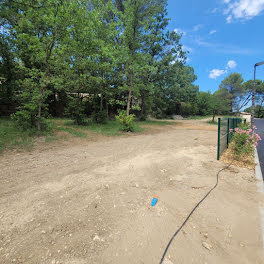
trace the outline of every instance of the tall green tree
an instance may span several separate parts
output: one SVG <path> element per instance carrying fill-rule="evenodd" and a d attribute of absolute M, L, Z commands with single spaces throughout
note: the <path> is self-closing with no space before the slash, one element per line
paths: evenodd
<path fill-rule="evenodd" d="M 15 43 L 16 55 L 19 59 L 20 70 L 23 72 L 24 77 L 20 84 L 21 90 L 19 97 L 21 105 L 15 118 L 18 119 L 32 127 L 36 127 L 38 131 L 41 130 L 41 123 L 43 119 L 43 112 L 45 112 L 45 101 L 51 89 L 49 89 L 53 82 L 53 72 L 56 67 L 57 58 L 60 56 L 60 41 L 64 38 L 68 28 L 70 26 L 69 3 L 63 0 L 37 0 L 35 1 L 26 0 L 22 1 L 4 1 L 4 6 L 5 10 L 9 10 L 6 17 L 9 25 L 10 34 Z"/>
<path fill-rule="evenodd" d="M 241 101 L 242 101 L 245 94 L 245 88 L 243 85 L 244 79 L 243 79 L 241 74 L 239 73 L 232 73 L 222 81 L 219 88 L 220 88 L 220 92 L 222 97 L 226 98 L 229 100 L 230 112 L 231 114 L 234 111 L 238 112 Z"/>

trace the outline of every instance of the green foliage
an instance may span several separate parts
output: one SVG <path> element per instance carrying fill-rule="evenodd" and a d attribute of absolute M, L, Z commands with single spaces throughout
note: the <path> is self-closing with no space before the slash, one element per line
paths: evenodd
<path fill-rule="evenodd" d="M 8 114 L 18 111 L 14 118 L 21 128 L 27 129 L 33 127 L 40 131 L 45 128 L 43 121 L 50 115 L 58 115 L 62 116 L 66 113 L 74 119 L 76 124 L 81 124 L 84 118 L 84 114 L 89 115 L 95 112 L 94 121 L 99 122 L 104 122 L 104 110 L 113 116 L 126 106 L 128 115 L 131 111 L 144 121 L 149 114 L 162 118 L 180 113 L 180 104 L 192 104 L 192 113 L 197 112 L 196 99 L 199 89 L 193 83 L 197 78 L 192 67 L 186 65 L 186 53 L 182 50 L 181 36 L 174 31 L 168 31 L 167 0 L 137 0 L 111 1 L 97 0 L 81 1 L 75 0 L 63 1 L 59 0 L 17 1 L 2 0 L 0 6 L 1 26 L 0 39 L 3 52 L 0 67 L 1 73 L 7 80 L 0 91 L 0 114 Z M 84 106 L 80 103 L 68 99 L 69 95 L 73 97 L 83 93 Z"/>
<path fill-rule="evenodd" d="M 186 103 L 181 103 L 180 110 L 180 114 L 185 117 L 187 117 L 196 113 L 197 109 L 196 110 L 196 106 L 192 105 L 192 104 L 188 102 Z"/>
<path fill-rule="evenodd" d="M 85 116 L 84 112 L 85 108 L 85 104 L 82 100 L 82 99 L 78 97 L 79 98 L 71 98 L 70 103 L 69 101 L 68 106 L 66 110 L 66 114 L 71 118 L 73 119 L 74 123 L 74 124 L 79 125 L 83 125 L 85 122 Z"/>
<path fill-rule="evenodd" d="M 107 123 L 108 117 L 108 115 L 106 111 L 104 110 L 100 111 L 99 111 L 92 114 L 92 118 L 93 122 L 100 124 L 104 124 Z"/>
<path fill-rule="evenodd" d="M 33 78 L 37 78 L 35 73 L 34 76 L 32 72 L 31 78 L 26 78 L 22 85 L 24 89 L 22 93 L 20 93 L 16 96 L 21 105 L 18 107 L 18 111 L 12 115 L 12 118 L 16 123 L 18 127 L 24 130 L 32 129 L 34 128 L 38 130 L 43 129 L 41 130 L 46 130 L 45 121 L 45 117 L 47 114 L 46 110 L 46 106 L 43 101 L 40 107 L 40 102 L 45 99 L 48 95 L 48 90 L 40 94 L 38 85 Z M 39 111 L 41 106 L 41 115 Z"/>
<path fill-rule="evenodd" d="M 243 101 L 243 97 L 245 93 L 245 86 L 243 85 L 244 79 L 243 79 L 241 74 L 239 73 L 232 73 L 222 81 L 220 85 L 220 93 L 221 97 L 225 98 L 228 100 L 229 108 L 230 113 L 237 112 L 239 112 L 241 108 L 241 102 Z"/>
<path fill-rule="evenodd" d="M 20 149 L 31 150 L 34 144 L 34 139 L 39 136 L 46 136 L 50 137 L 53 136 L 53 131 L 54 127 L 52 123 L 50 122 L 46 122 L 45 125 L 45 131 L 40 131 L 42 132 L 37 131 L 34 127 L 33 129 L 27 128 L 26 130 L 20 129 L 18 128 L 16 122 L 15 124 L 13 120 L 5 118 L 1 118 L 0 121 L 0 153 L 6 150 L 15 149 Z"/>
<path fill-rule="evenodd" d="M 120 111 L 119 115 L 116 116 L 116 120 L 120 123 L 121 127 L 121 130 L 124 131 L 129 132 L 133 132 L 135 128 L 134 127 L 134 116 L 133 114 L 127 115 L 125 111 Z"/>
<path fill-rule="evenodd" d="M 234 152 L 235 157 L 238 159 L 242 156 L 253 154 L 254 150 L 254 147 L 258 145 L 258 141 L 262 139 L 260 137 L 257 133 L 253 133 L 252 129 L 249 128 L 248 125 L 241 125 L 240 127 L 235 129 L 235 131 L 231 130 L 232 134 L 233 132 L 232 138 L 232 142 L 231 147 Z"/>
<path fill-rule="evenodd" d="M 255 117 L 260 118 L 264 118 L 264 106 L 260 105 L 256 105 L 255 108 Z M 248 113 L 251 113 L 251 107 L 249 107 L 244 110 L 244 111 Z"/>
<path fill-rule="evenodd" d="M 210 114 L 211 114 L 212 110 L 211 99 L 212 95 L 208 92 L 209 93 L 203 92 L 199 92 L 198 96 L 197 97 L 197 103 L 198 115 L 202 115 L 203 116 Z"/>

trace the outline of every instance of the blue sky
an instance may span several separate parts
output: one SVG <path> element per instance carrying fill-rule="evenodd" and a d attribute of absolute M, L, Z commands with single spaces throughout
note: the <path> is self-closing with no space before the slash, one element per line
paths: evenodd
<path fill-rule="evenodd" d="M 188 59 L 188 64 L 193 67 L 198 78 L 195 84 L 199 85 L 201 91 L 209 91 L 213 92 L 218 89 L 221 82 L 230 72 L 240 72 L 245 80 L 253 79 L 254 63 L 264 60 L 264 0 L 185 0 L 181 1 L 173 0 L 168 0 L 168 16 L 171 20 L 168 29 L 183 33 L 182 42 L 185 50 L 189 50 Z M 257 67 L 257 78 L 264 80 L 264 66 Z"/>

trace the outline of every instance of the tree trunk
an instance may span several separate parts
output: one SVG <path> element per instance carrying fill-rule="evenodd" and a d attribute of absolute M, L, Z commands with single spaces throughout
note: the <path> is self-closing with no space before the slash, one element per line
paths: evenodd
<path fill-rule="evenodd" d="M 129 92 L 127 104 L 127 114 L 128 116 L 130 111 L 131 105 L 132 94 L 133 84 L 133 74 L 131 69 L 130 72 L 130 77 Z"/>
<path fill-rule="evenodd" d="M 101 94 L 100 101 L 100 111 L 104 110 L 103 109 L 103 94 Z"/>
<path fill-rule="evenodd" d="M 142 91 L 141 104 L 141 116 L 143 119 L 145 112 L 145 98 L 144 91 Z"/>
<path fill-rule="evenodd" d="M 107 101 L 105 99 L 105 101 L 106 106 L 105 104 L 106 108 L 107 117 L 109 117 L 109 107 Z"/>
<path fill-rule="evenodd" d="M 37 126 L 37 130 L 40 131 L 41 129 L 41 124 L 40 124 L 42 109 L 42 100 L 43 90 L 41 87 L 40 91 L 41 99 L 39 100 L 38 107 L 38 112 L 36 124 Z"/>
<path fill-rule="evenodd" d="M 41 102 L 39 102 L 38 110 L 37 123 L 37 130 L 40 131 L 41 129 L 40 121 L 42 108 Z"/>

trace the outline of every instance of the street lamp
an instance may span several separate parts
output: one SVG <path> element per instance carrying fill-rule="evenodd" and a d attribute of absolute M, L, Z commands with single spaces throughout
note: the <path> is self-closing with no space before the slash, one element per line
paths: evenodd
<path fill-rule="evenodd" d="M 254 83 L 252 93 L 252 100 L 251 115 L 251 128 L 253 129 L 254 124 L 254 120 L 255 106 L 255 95 L 256 91 L 255 84 L 256 71 L 256 67 L 264 64 L 264 61 L 260 62 L 259 62 L 254 65 Z"/>

